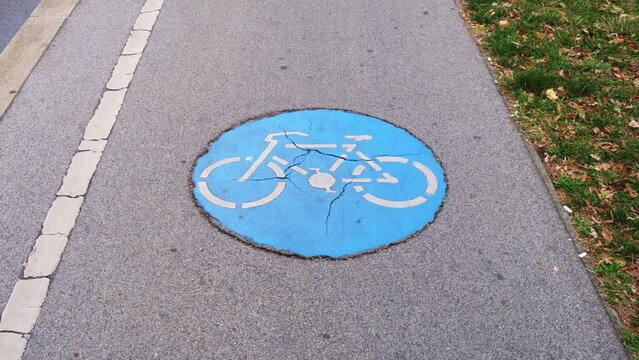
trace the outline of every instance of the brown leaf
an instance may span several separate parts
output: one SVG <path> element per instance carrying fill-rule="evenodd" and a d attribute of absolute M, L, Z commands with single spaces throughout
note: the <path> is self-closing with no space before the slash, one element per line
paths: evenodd
<path fill-rule="evenodd" d="M 595 265 L 599 265 L 603 263 L 608 264 L 610 264 L 614 262 L 614 259 L 606 255 L 604 255 L 599 261 L 595 262 Z"/>
<path fill-rule="evenodd" d="M 572 105 L 578 113 L 580 118 L 583 120 L 586 118 L 586 112 L 584 108 L 578 105 L 573 103 Z"/>
<path fill-rule="evenodd" d="M 613 237 L 613 232 L 609 229 L 605 227 L 603 227 L 601 233 L 602 237 L 607 241 L 611 240 Z"/>

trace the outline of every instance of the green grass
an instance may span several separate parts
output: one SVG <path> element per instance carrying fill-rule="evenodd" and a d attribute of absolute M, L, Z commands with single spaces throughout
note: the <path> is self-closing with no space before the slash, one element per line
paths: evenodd
<path fill-rule="evenodd" d="M 492 59 L 501 84 L 511 100 L 515 117 L 524 132 L 538 149 L 562 201 L 573 210 L 572 220 L 580 239 L 590 254 L 605 297 L 625 324 L 621 335 L 628 351 L 634 356 L 639 356 L 639 297 L 636 292 L 639 282 L 639 130 L 627 126 L 632 119 L 639 121 L 639 0 L 573 0 L 569 1 L 543 0 L 465 0 L 468 18 L 485 51 Z"/>

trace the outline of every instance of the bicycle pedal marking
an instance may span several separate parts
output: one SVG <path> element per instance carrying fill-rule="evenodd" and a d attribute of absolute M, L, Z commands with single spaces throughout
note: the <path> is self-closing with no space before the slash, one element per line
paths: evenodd
<path fill-rule="evenodd" d="M 343 258 L 372 251 L 406 239 L 433 221 L 442 204 L 447 187 L 442 166 L 426 145 L 405 130 L 381 119 L 346 111 L 317 109 L 285 112 L 247 122 L 220 135 L 197 161 L 192 173 L 194 197 L 205 212 L 216 220 L 215 224 L 249 243 L 283 253 L 309 257 Z"/>

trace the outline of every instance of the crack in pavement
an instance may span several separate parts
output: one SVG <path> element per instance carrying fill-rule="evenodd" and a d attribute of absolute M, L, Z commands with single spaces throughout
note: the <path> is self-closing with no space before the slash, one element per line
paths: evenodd
<path fill-rule="evenodd" d="M 413 153 L 391 154 L 377 154 L 370 157 L 370 160 L 358 159 L 353 159 L 329 153 L 327 153 L 317 149 L 313 149 L 303 148 L 299 147 L 296 142 L 289 137 L 285 129 L 280 128 L 284 134 L 284 135 L 291 143 L 294 146 L 298 149 L 305 151 L 308 153 L 313 152 L 317 153 L 321 155 L 327 156 L 344 160 L 344 161 L 359 162 L 365 162 L 373 160 L 374 158 L 386 156 L 415 156 L 421 153 Z"/>
<path fill-rule="evenodd" d="M 289 182 L 297 189 L 308 196 L 312 196 L 310 193 L 302 189 L 291 177 L 292 168 L 303 164 L 311 153 L 316 153 L 321 155 L 352 162 L 363 162 L 367 163 L 376 158 L 384 156 L 415 156 L 421 154 L 419 153 L 387 154 L 380 154 L 372 156 L 368 161 L 360 158 L 353 159 L 342 156 L 324 152 L 317 149 L 301 148 L 295 141 L 289 137 L 287 131 L 280 127 L 280 129 L 284 134 L 285 138 L 297 149 L 301 150 L 303 152 L 296 155 L 290 164 L 284 170 L 285 176 L 278 176 L 262 178 L 249 178 L 244 181 L 258 181 L 281 180 L 285 180 Z M 344 183 L 341 190 L 337 196 L 331 200 L 325 220 L 325 236 L 328 237 L 328 229 L 330 217 L 332 213 L 332 208 L 335 202 L 345 195 L 346 190 L 350 183 Z M 227 180 L 219 180 L 215 182 L 219 182 L 237 181 L 239 179 L 229 179 Z M 312 129 L 312 123 L 309 122 L 310 129 Z"/>
<path fill-rule="evenodd" d="M 327 239 L 328 235 L 328 231 L 329 219 L 332 212 L 332 208 L 334 203 L 343 196 L 345 192 L 347 187 L 351 184 L 345 183 L 340 192 L 335 198 L 330 201 L 328 212 L 325 221 L 325 236 Z"/>

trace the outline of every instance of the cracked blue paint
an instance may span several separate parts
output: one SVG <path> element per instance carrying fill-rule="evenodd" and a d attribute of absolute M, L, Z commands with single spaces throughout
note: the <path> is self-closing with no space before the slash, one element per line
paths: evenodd
<path fill-rule="evenodd" d="M 197 160 L 192 176 L 195 197 L 200 206 L 223 227 L 249 243 L 283 253 L 309 257 L 343 258 L 372 251 L 403 240 L 422 229 L 433 220 L 442 203 L 446 190 L 444 170 L 427 146 L 403 129 L 377 118 L 345 111 L 317 109 L 286 112 L 251 121 L 226 132 L 212 143 L 207 153 Z"/>

